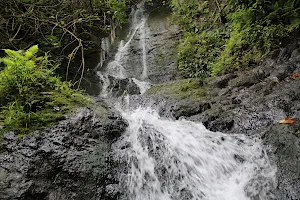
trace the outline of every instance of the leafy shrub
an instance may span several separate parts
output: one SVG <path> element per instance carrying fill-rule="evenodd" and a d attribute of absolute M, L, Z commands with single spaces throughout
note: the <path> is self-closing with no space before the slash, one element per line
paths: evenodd
<path fill-rule="evenodd" d="M 279 0 L 270 1 L 264 0 L 237 1 L 235 0 L 218 0 L 214 1 L 196 0 L 187 1 L 181 0 L 171 0 L 170 4 L 173 9 L 174 17 L 175 21 L 180 25 L 184 33 L 182 42 L 178 48 L 178 65 L 184 77 L 205 77 L 211 75 L 218 75 L 249 67 L 255 66 L 264 59 L 275 46 L 279 45 L 281 40 L 295 30 L 300 28 L 300 1 L 292 0 L 285 1 Z"/>
<path fill-rule="evenodd" d="M 182 43 L 178 47 L 178 67 L 182 73 L 183 76 L 187 78 L 190 77 L 206 77 L 210 75 L 210 66 L 215 62 L 219 55 L 222 51 L 225 41 L 223 38 L 225 33 L 221 30 L 215 29 L 211 31 L 203 32 L 200 34 L 194 33 L 190 33 L 186 34 L 185 38 Z"/>
<path fill-rule="evenodd" d="M 79 104 L 85 103 L 89 100 L 85 99 L 81 91 L 71 89 L 72 84 L 68 82 L 62 82 L 59 77 L 54 76 L 53 72 L 56 67 L 46 54 L 45 56 L 37 57 L 38 46 L 34 46 L 25 51 L 15 51 L 7 49 L 4 52 L 8 55 L 4 58 L 0 58 L 0 62 L 3 66 L 0 72 L 0 111 L 1 115 L 0 122 L 4 126 L 6 131 L 9 130 L 25 133 L 31 130 L 45 127 L 59 119 L 67 112 Z"/>
<path fill-rule="evenodd" d="M 253 1 L 249 3 L 242 3 L 238 5 L 229 2 L 227 9 L 227 13 L 228 25 L 230 32 L 230 36 L 225 45 L 224 50 L 220 55 L 217 62 L 212 65 L 212 75 L 219 75 L 255 65 L 264 59 L 270 52 L 274 46 L 279 44 L 281 39 L 287 36 L 292 31 L 299 28 L 300 16 L 294 11 L 296 10 L 300 11 L 296 4 L 289 1 L 285 3 L 281 1 L 270 2 L 268 1 Z M 278 7 L 279 3 L 283 7 Z"/>

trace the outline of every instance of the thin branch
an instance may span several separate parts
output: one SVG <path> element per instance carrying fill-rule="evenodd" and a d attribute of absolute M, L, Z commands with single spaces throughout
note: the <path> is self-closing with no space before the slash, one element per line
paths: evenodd
<path fill-rule="evenodd" d="M 8 40 L 12 42 L 18 34 L 22 26 L 21 24 L 20 24 L 18 29 L 14 36 Z"/>
<path fill-rule="evenodd" d="M 219 11 L 219 20 L 221 24 L 222 22 L 221 16 L 222 8 L 221 10 L 220 5 L 218 1 L 219 0 L 215 0 L 217 6 Z"/>
<path fill-rule="evenodd" d="M 65 49 L 76 41 L 78 41 L 76 39 L 72 41 L 68 44 L 64 46 L 64 47 L 60 52 L 61 55 Z"/>
<path fill-rule="evenodd" d="M 32 17 L 28 17 L 28 18 L 43 22 L 48 23 L 49 23 L 62 29 L 66 32 L 67 32 L 78 41 L 78 45 L 72 52 L 72 56 L 76 54 L 79 48 L 81 48 L 82 67 L 82 71 L 81 76 L 79 80 L 79 84 L 78 86 L 79 88 L 83 77 L 85 67 L 84 52 L 84 48 L 82 43 L 82 39 L 81 39 L 78 37 L 72 32 L 61 25 L 57 22 L 47 21 L 48 20 L 37 19 Z M 71 58 L 70 60 L 69 58 L 68 67 L 67 65 L 67 69 L 66 80 L 68 76 L 68 72 Z M 75 23 L 74 24 L 75 26 Z"/>
<path fill-rule="evenodd" d="M 72 57 L 70 57 L 68 62 L 66 76 L 66 81 L 68 78 L 69 68 L 71 60 L 71 58 L 74 56 L 72 55 L 76 55 L 79 48 L 80 48 L 78 45 L 76 48 L 75 47 L 71 53 L 71 55 Z"/>
<path fill-rule="evenodd" d="M 82 63 L 82 67 L 81 76 L 79 80 L 78 88 L 79 88 L 82 81 L 82 79 L 84 74 L 85 66 L 84 54 L 84 50 L 82 46 L 81 51 Z"/>

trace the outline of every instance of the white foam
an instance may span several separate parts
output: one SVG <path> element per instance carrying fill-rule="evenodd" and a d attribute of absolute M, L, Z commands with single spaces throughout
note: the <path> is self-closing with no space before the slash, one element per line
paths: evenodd
<path fill-rule="evenodd" d="M 263 148 L 260 140 L 256 138 L 250 138 L 242 134 L 225 134 L 218 132 L 212 132 L 208 130 L 201 124 L 183 120 L 179 121 L 174 121 L 160 118 L 156 112 L 149 109 L 141 109 L 123 112 L 123 116 L 129 121 L 129 127 L 123 138 L 114 146 L 116 154 L 122 158 L 126 157 L 128 162 L 129 172 L 126 179 L 128 190 L 128 199 L 137 200 L 180 200 L 184 199 L 193 200 L 249 200 L 254 197 L 258 200 L 266 200 L 271 198 L 270 190 L 276 186 L 275 175 L 276 171 L 276 167 L 271 166 L 268 158 Z M 121 148 L 123 144 L 127 144 L 128 148 Z"/>

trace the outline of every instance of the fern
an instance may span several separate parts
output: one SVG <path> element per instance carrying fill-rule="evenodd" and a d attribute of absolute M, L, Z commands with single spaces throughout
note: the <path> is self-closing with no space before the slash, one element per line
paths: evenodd
<path fill-rule="evenodd" d="M 52 64 L 48 59 L 47 55 L 36 58 L 36 54 L 38 53 L 38 47 L 37 45 L 30 48 L 26 51 L 20 51 L 4 50 L 7 54 L 6 58 L 1 58 L 0 62 L 5 65 L 4 69 L 0 71 L 0 95 L 2 111 L 4 114 L 4 120 L 0 121 L 5 126 L 5 130 L 11 130 L 25 133 L 31 130 L 41 128 L 55 122 L 56 118 L 69 111 L 77 104 L 87 103 L 81 91 L 71 89 L 72 84 L 67 82 L 63 82 L 57 77 L 53 76 L 53 71 L 57 66 Z M 65 109 L 60 109 L 60 112 L 55 112 L 53 107 L 62 107 Z"/>

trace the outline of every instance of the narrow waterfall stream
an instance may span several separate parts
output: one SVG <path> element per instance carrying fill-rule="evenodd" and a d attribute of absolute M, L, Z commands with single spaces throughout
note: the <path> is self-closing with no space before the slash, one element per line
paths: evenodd
<path fill-rule="evenodd" d="M 127 36 L 127 41 L 121 41 L 119 45 L 118 50 L 115 56 L 114 60 L 109 63 L 104 71 L 98 73 L 99 76 L 103 83 L 102 91 L 101 96 L 106 97 L 112 92 L 107 89 L 110 84 L 109 76 L 119 79 L 130 78 L 134 83 L 138 85 L 141 92 L 145 92 L 146 90 L 150 88 L 150 83 L 144 82 L 147 78 L 147 59 L 146 61 L 147 55 L 147 39 L 149 36 L 149 31 L 147 25 L 147 20 L 148 16 L 145 14 L 144 5 L 144 1 L 138 4 L 136 9 L 132 11 L 131 16 L 131 24 L 129 33 Z M 129 56 L 130 46 L 134 38 L 135 36 L 139 41 L 138 45 L 140 46 L 141 56 L 142 70 L 138 70 L 141 66 L 136 67 L 134 66 L 133 72 L 129 73 L 129 72 L 133 66 L 129 66 L 127 63 Z"/>
<path fill-rule="evenodd" d="M 176 121 L 160 117 L 157 112 L 149 108 L 130 109 L 125 106 L 116 106 L 123 116 L 129 123 L 126 133 L 113 145 L 115 160 L 125 160 L 126 166 L 119 175 L 121 184 L 125 191 L 123 199 L 136 200 L 248 200 L 266 200 L 274 198 L 271 191 L 276 187 L 275 173 L 277 168 L 272 166 L 261 143 L 260 139 L 240 134 L 225 134 L 218 132 L 212 132 L 206 129 L 202 124 L 183 120 Z M 147 62 L 147 38 L 150 37 L 147 25 L 147 17 L 143 1 L 132 14 L 131 25 L 126 41 L 121 41 L 114 60 L 109 63 L 103 71 L 99 72 L 99 76 L 103 83 L 101 96 L 109 97 L 112 91 L 108 89 L 111 83 L 109 76 L 119 79 L 129 78 L 139 87 L 140 93 L 144 93 L 151 85 L 147 78 L 148 67 Z M 129 53 L 133 40 L 138 40 L 140 60 L 142 64 L 138 66 L 130 66 L 126 63 L 130 58 Z"/>

